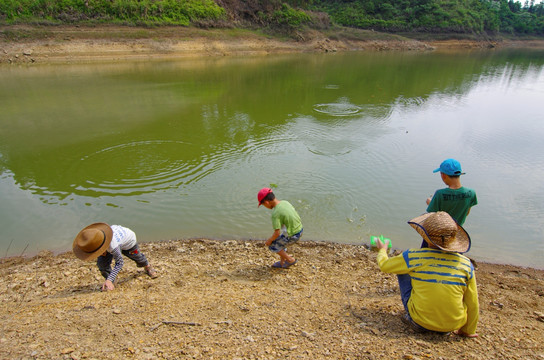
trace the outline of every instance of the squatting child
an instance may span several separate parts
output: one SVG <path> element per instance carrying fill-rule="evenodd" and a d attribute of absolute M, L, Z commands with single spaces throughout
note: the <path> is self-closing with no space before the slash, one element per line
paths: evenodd
<path fill-rule="evenodd" d="M 301 238 L 303 231 L 303 226 L 299 215 L 293 206 L 286 200 L 280 200 L 276 198 L 271 188 L 263 188 L 258 193 L 258 206 L 262 205 L 272 210 L 272 224 L 274 231 L 271 237 L 267 240 L 265 244 L 273 252 L 279 254 L 280 260 L 272 265 L 272 267 L 279 268 L 287 268 L 295 264 L 298 261 L 286 252 L 286 246 L 296 242 Z"/>
<path fill-rule="evenodd" d="M 146 273 L 152 278 L 157 278 L 157 273 L 149 263 L 145 255 L 140 252 L 135 233 L 128 228 L 118 225 L 109 225 L 105 223 L 95 223 L 86 227 L 80 231 L 74 240 L 73 245 L 73 253 L 80 259 L 88 261 L 97 260 L 97 265 L 103 277 L 106 279 L 102 287 L 103 291 L 114 290 L 114 283 L 117 276 L 121 270 L 124 264 L 123 255 L 136 262 L 138 267 L 144 267 Z M 111 267 L 112 260 L 115 260 L 115 265 L 113 269 Z"/>
<path fill-rule="evenodd" d="M 446 334 L 453 331 L 460 336 L 477 337 L 476 329 L 479 317 L 479 308 L 476 278 L 474 268 L 469 259 L 462 254 L 470 250 L 471 242 L 468 233 L 445 212 L 430 212 L 413 219 L 408 222 L 422 237 L 429 244 L 428 248 L 409 249 L 394 257 L 389 258 L 387 254 L 388 244 L 377 240 L 378 255 L 376 260 L 382 272 L 397 274 L 402 302 L 406 312 L 401 319 L 417 332 L 436 332 Z"/>

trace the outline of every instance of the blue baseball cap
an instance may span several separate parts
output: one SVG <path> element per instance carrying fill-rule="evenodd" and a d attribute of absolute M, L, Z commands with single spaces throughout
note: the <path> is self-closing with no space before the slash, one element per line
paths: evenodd
<path fill-rule="evenodd" d="M 445 174 L 449 176 L 456 176 L 462 175 L 466 174 L 462 172 L 461 166 L 459 162 L 457 160 L 453 159 L 445 159 L 440 165 L 440 167 L 434 170 L 433 173 L 440 172 Z"/>

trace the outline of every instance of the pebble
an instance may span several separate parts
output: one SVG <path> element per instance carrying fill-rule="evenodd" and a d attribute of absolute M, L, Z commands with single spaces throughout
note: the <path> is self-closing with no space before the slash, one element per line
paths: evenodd
<path fill-rule="evenodd" d="M 544 313 L 536 311 L 534 311 L 534 315 L 536 315 L 538 320 L 542 321 L 543 323 L 544 321 Z"/>
<path fill-rule="evenodd" d="M 250 335 L 249 334 L 246 338 L 246 341 L 253 342 L 255 342 L 254 338 Z"/>

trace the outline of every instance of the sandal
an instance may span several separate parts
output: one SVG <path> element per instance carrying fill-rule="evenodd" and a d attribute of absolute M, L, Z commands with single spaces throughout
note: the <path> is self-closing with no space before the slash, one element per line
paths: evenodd
<path fill-rule="evenodd" d="M 284 262 L 282 265 L 281 261 L 279 261 L 273 264 L 272 267 L 275 268 L 288 268 L 293 265 L 297 263 L 297 262 L 296 258 L 295 261 L 291 262 L 292 263 Z"/>
<path fill-rule="evenodd" d="M 153 279 L 157 278 L 158 276 L 156 271 L 155 270 L 152 266 L 149 266 L 145 268 L 145 270 L 148 276 L 149 276 Z"/>

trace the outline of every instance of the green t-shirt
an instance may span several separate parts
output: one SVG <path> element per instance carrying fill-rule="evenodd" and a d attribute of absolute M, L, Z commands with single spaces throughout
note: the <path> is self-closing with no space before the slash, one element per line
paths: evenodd
<path fill-rule="evenodd" d="M 446 188 L 437 190 L 427 208 L 427 212 L 446 211 L 459 225 L 463 225 L 471 207 L 477 204 L 477 199 L 475 191 L 469 188 L 463 187 L 457 189 L 452 189 Z"/>
<path fill-rule="evenodd" d="M 299 215 L 296 211 L 294 207 L 287 201 L 281 200 L 273 209 L 271 217 L 272 217 L 272 225 L 275 230 L 280 229 L 285 225 L 287 232 L 287 236 L 291 236 L 301 231 L 302 229 L 302 223 Z"/>

